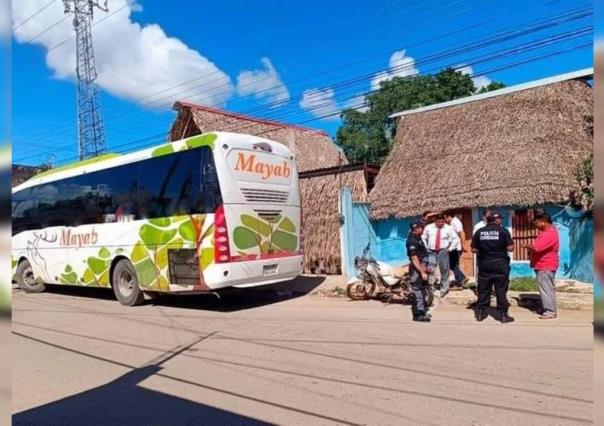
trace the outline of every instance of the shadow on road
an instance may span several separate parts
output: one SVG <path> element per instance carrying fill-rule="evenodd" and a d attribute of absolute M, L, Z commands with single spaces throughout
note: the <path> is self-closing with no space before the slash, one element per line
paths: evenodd
<path fill-rule="evenodd" d="M 224 312 L 230 312 L 256 308 L 300 297 L 309 293 L 325 281 L 326 277 L 322 276 L 300 276 L 293 280 L 270 285 L 246 289 L 224 289 L 215 294 L 181 295 L 162 295 L 146 302 L 146 304 L 191 309 L 195 309 Z M 69 286 L 47 285 L 47 292 L 75 297 L 115 300 L 113 291 L 109 289 L 87 288 Z"/>
<path fill-rule="evenodd" d="M 517 301 L 518 307 L 526 309 L 534 313 L 541 313 L 543 309 L 541 299 L 539 294 L 531 293 L 522 293 L 513 298 Z"/>
<path fill-rule="evenodd" d="M 77 425 L 81 424 L 92 425 L 137 424 L 159 425 L 168 424 L 197 424 L 201 422 L 213 424 L 258 425 L 267 423 L 262 421 L 159 392 L 141 387 L 140 383 L 152 376 L 161 374 L 161 365 L 215 334 L 215 333 L 199 337 L 189 344 L 164 353 L 143 367 L 135 368 L 129 365 L 72 350 L 21 334 L 15 333 L 25 338 L 131 369 L 128 373 L 105 385 L 56 401 L 14 414 L 12 420 L 13 425 L 45 424 L 50 425 Z"/>
<path fill-rule="evenodd" d="M 154 376 L 213 392 L 219 393 L 229 398 L 236 398 L 310 416 L 316 419 L 338 424 L 357 425 L 355 423 L 267 400 L 262 398 L 208 385 L 162 373 L 162 365 L 174 358 L 187 352 L 199 343 L 214 336 L 217 332 L 197 337 L 188 344 L 166 351 L 142 367 L 136 367 L 124 363 L 77 350 L 13 331 L 13 334 L 41 344 L 132 370 L 108 384 L 53 402 L 14 414 L 12 418 L 12 425 L 30 425 L 34 424 L 55 425 L 96 425 L 143 424 L 147 425 L 188 424 L 264 425 L 269 423 L 256 419 L 145 388 L 140 385 L 144 380 Z"/>
<path fill-rule="evenodd" d="M 103 386 L 13 415 L 13 425 L 30 425 L 35 424 L 58 425 L 77 425 L 81 424 L 92 425 L 140 424 L 153 425 L 182 424 L 221 424 L 254 425 L 267 424 L 258 420 L 145 388 L 139 384 L 162 369 L 158 366 L 152 365 L 136 369 Z"/>

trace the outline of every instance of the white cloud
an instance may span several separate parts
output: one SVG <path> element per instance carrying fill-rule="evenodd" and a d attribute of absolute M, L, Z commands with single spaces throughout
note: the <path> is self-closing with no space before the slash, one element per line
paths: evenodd
<path fill-rule="evenodd" d="M 11 34 L 10 4 L 10 0 L 0 0 L 0 41 L 7 41 Z"/>
<path fill-rule="evenodd" d="M 338 102 L 335 98 L 333 88 L 315 88 L 304 91 L 302 98 L 299 104 L 301 108 L 305 110 L 315 117 L 319 118 L 326 121 L 339 120 L 341 111 L 345 109 L 355 109 L 361 112 L 367 111 L 368 107 L 364 105 L 365 99 L 365 95 L 358 95 L 348 99 L 343 102 Z"/>
<path fill-rule="evenodd" d="M 325 120 L 336 120 L 340 118 L 337 113 L 339 109 L 334 96 L 334 92 L 332 88 L 318 89 L 320 88 L 315 88 L 304 91 L 302 98 L 299 104 L 301 108 L 306 110 L 315 117 L 321 117 Z"/>
<path fill-rule="evenodd" d="M 380 72 L 374 75 L 371 82 L 371 89 L 374 91 L 380 88 L 380 82 L 389 80 L 395 77 L 404 77 L 416 75 L 420 72 L 415 66 L 415 58 L 406 55 L 406 50 L 402 50 L 396 51 L 390 57 L 388 70 Z"/>
<path fill-rule="evenodd" d="M 364 95 L 357 95 L 359 96 L 355 96 L 347 101 L 345 107 L 350 109 L 354 109 L 360 112 L 364 112 L 368 111 L 369 107 L 366 104 L 366 96 Z"/>
<path fill-rule="evenodd" d="M 481 76 L 472 77 L 472 79 L 477 90 L 478 90 L 489 85 L 493 81 L 485 75 L 479 75 Z M 459 66 L 454 69 L 464 74 L 472 76 L 475 72 L 471 66 Z"/>
<path fill-rule="evenodd" d="M 223 105 L 233 92 L 233 86 L 230 77 L 209 60 L 177 38 L 169 37 L 158 24 L 141 25 L 132 21 L 131 16 L 133 12 L 142 10 L 142 6 L 134 0 L 111 0 L 109 14 L 117 12 L 93 28 L 93 39 L 98 76 L 97 83 L 101 88 L 117 96 L 142 103 L 152 102 L 154 107 L 169 107 L 174 100 L 185 99 L 194 100 L 202 104 L 218 106 Z M 16 40 L 21 43 L 34 43 L 47 48 L 46 63 L 54 72 L 56 79 L 74 79 L 76 58 L 75 40 L 71 16 L 43 34 L 39 34 L 65 17 L 62 2 L 57 2 L 14 31 Z M 45 5 L 47 0 L 13 1 L 12 20 L 18 25 Z M 104 18 L 108 14 L 96 9 L 95 23 Z M 64 45 L 51 49 L 66 40 Z"/>
<path fill-rule="evenodd" d="M 260 69 L 242 71 L 237 78 L 237 93 L 241 96 L 253 95 L 255 98 L 263 100 L 269 103 L 277 104 L 289 101 L 290 95 L 288 90 L 271 62 L 268 58 L 264 57 L 260 60 L 264 68 Z"/>

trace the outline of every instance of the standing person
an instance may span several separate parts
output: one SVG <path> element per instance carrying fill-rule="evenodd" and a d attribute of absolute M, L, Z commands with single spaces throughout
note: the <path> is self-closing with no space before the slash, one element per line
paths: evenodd
<path fill-rule="evenodd" d="M 482 210 L 482 220 L 477 223 L 474 225 L 472 235 L 476 234 L 477 231 L 487 225 L 487 218 L 491 212 L 491 210 L 487 208 L 486 208 Z"/>
<path fill-rule="evenodd" d="M 531 261 L 531 266 L 535 271 L 542 303 L 543 311 L 539 318 L 543 319 L 553 319 L 557 317 L 557 307 L 555 291 L 555 274 L 559 265 L 559 237 L 557 228 L 552 224 L 552 220 L 549 214 L 545 213 L 541 213 L 535 217 L 535 223 L 539 233 L 532 245 L 525 245 L 524 247 L 530 249 Z"/>
<path fill-rule="evenodd" d="M 449 253 L 454 246 L 457 236 L 454 230 L 445 222 L 443 214 L 438 213 L 434 217 L 434 222 L 426 226 L 422 235 L 422 239 L 429 252 L 429 256 L 435 258 L 439 268 L 441 279 L 441 287 L 440 296 L 443 297 L 448 293 L 450 281 L 449 276 Z"/>
<path fill-rule="evenodd" d="M 413 320 L 421 322 L 430 322 L 431 316 L 427 311 L 424 290 L 424 282 L 429 278 L 424 264 L 424 260 L 427 256 L 427 250 L 421 237 L 424 230 L 424 225 L 420 222 L 411 225 L 406 244 L 407 254 L 410 261 L 409 272 L 414 299 L 412 310 L 413 314 Z"/>
<path fill-rule="evenodd" d="M 460 290 L 469 280 L 460 267 L 460 261 L 462 254 L 467 251 L 466 245 L 466 236 L 463 228 L 463 224 L 459 218 L 454 215 L 452 211 L 446 211 L 444 214 L 445 222 L 453 228 L 458 237 L 449 254 L 450 269 L 454 272 L 455 284 L 450 287 L 458 287 Z"/>
<path fill-rule="evenodd" d="M 501 215 L 492 211 L 487 218 L 487 225 L 476 231 L 472 239 L 472 251 L 478 255 L 478 298 L 476 308 L 476 320 L 481 321 L 487 318 L 490 305 L 491 293 L 494 287 L 497 300 L 497 307 L 500 313 L 500 321 L 505 324 L 515 320 L 508 315 L 509 304 L 507 298 L 507 293 L 509 284 L 510 260 L 508 253 L 513 251 L 514 245 L 512 238 L 508 230 L 501 226 L 502 220 Z"/>
<path fill-rule="evenodd" d="M 431 211 L 426 211 L 422 213 L 421 221 L 424 228 L 429 224 L 433 222 L 434 213 Z"/>

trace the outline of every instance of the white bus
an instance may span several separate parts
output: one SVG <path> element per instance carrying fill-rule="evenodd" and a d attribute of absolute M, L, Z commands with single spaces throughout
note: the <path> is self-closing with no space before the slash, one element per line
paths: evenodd
<path fill-rule="evenodd" d="M 12 206 L 13 235 L 12 240 L 12 267 L 15 281 L 25 292 L 42 292 L 47 284 L 112 287 L 118 300 L 124 305 L 135 305 L 144 301 L 144 293 L 180 293 L 211 292 L 227 287 L 253 287 L 292 279 L 302 272 L 302 257 L 300 242 L 300 197 L 295 160 L 288 147 L 267 139 L 241 134 L 213 132 L 124 155 L 108 154 L 43 172 L 13 189 Z"/>

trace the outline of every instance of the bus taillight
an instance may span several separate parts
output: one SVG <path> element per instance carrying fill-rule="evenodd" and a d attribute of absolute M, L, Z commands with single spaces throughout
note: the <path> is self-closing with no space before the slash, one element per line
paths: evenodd
<path fill-rule="evenodd" d="M 215 215 L 214 233 L 215 247 L 215 263 L 224 263 L 230 261 L 230 252 L 228 232 L 224 210 L 224 205 L 220 205 L 216 208 Z"/>

